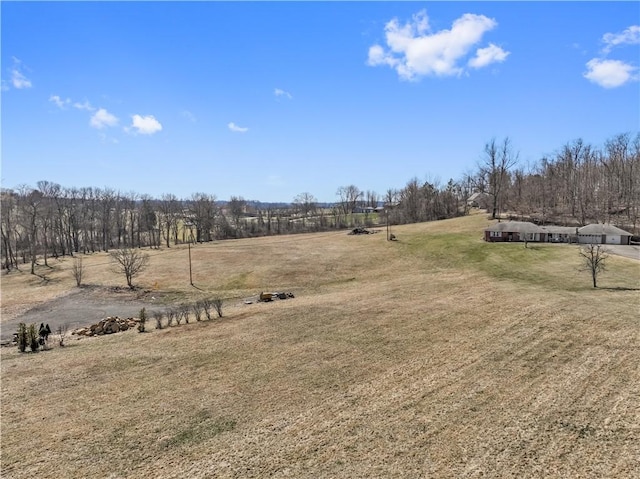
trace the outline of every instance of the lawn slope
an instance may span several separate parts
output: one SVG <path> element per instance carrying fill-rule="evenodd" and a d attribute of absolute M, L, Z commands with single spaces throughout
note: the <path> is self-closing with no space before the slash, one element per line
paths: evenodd
<path fill-rule="evenodd" d="M 13 349 L 2 349 L 2 477 L 167 477 L 316 477 L 633 477 L 639 475 L 640 391 L 639 282 L 637 261 L 612 257 L 596 291 L 591 287 L 588 273 L 581 271 L 577 247 L 558 245 L 488 244 L 480 238 L 487 218 L 479 216 L 392 228 L 399 241 L 387 243 L 384 233 L 350 237 L 343 232 L 251 239 L 199 245 L 192 249 L 196 289 L 190 287 L 184 247 L 154 252 L 149 267 L 138 283 L 182 302 L 210 293 L 228 297 L 225 318 L 139 334 L 134 332 L 70 342 L 70 346 L 22 356 Z M 27 275 L 3 277 L 3 306 L 28 301 Z M 89 257 L 88 281 L 99 287 L 124 281 L 109 272 L 104 256 Z M 49 274 L 49 284 L 31 283 L 30 288 L 64 295 L 68 263 L 62 262 Z M 246 305 L 241 300 L 262 290 L 290 290 L 297 294 L 294 300 Z"/>

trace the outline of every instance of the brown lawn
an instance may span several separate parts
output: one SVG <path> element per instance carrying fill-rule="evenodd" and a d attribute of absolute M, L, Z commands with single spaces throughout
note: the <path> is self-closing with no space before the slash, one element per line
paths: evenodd
<path fill-rule="evenodd" d="M 134 331 L 77 341 L 36 354 L 19 354 L 15 348 L 2 348 L 1 477 L 6 478 L 149 478 L 231 478 L 294 477 L 298 478 L 535 477 L 631 478 L 640 476 L 640 280 L 637 261 L 613 256 L 595 291 L 574 247 L 566 245 L 492 245 L 481 241 L 481 229 L 489 223 L 482 215 L 466 218 L 392 228 L 399 242 L 386 242 L 384 233 L 353 237 L 342 232 L 252 239 L 198 245 L 192 249 L 195 289 L 189 285 L 187 250 L 183 247 L 151 251 L 151 265 L 136 283 L 162 294 L 166 301 L 189 301 L 207 294 L 227 298 L 224 318 L 138 334 Z M 2 277 L 2 309 L 6 317 L 74 289 L 67 259 L 46 270 L 46 281 L 23 273 Z M 124 280 L 110 272 L 106 255 L 87 256 L 87 282 L 99 286 L 124 286 Z M 294 291 L 296 299 L 246 305 L 241 300 L 265 290 Z"/>

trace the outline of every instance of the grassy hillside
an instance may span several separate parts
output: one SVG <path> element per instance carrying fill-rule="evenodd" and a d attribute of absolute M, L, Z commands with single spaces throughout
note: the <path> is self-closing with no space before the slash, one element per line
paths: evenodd
<path fill-rule="evenodd" d="M 384 233 L 349 237 L 344 232 L 251 239 L 199 245 L 192 249 L 195 290 L 189 283 L 186 248 L 152 251 L 151 264 L 138 283 L 170 301 L 215 294 L 228 298 L 225 318 L 139 334 L 134 331 L 78 341 L 42 353 L 21 355 L 13 349 L 2 349 L 2 477 L 437 477 L 517 476 L 522 477 L 633 477 L 638 474 L 640 385 L 638 263 L 613 256 L 595 291 L 573 245 L 486 244 L 481 238 L 487 219 L 479 216 L 392 228 L 399 241 L 386 242 Z M 2 278 L 3 317 L 73 288 L 68 261 L 60 261 L 41 280 L 24 273 Z M 99 286 L 124 285 L 124 279 L 110 273 L 105 254 L 87 257 L 87 282 Z M 246 305 L 241 300 L 263 290 L 292 290 L 297 296 L 294 300 Z"/>

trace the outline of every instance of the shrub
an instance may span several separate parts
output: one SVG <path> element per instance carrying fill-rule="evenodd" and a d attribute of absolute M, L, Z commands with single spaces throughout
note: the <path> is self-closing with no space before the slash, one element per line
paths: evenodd
<path fill-rule="evenodd" d="M 191 307 L 187 304 L 181 304 L 178 309 L 179 313 L 178 313 L 182 319 L 184 319 L 185 323 L 188 324 L 189 322 L 189 315 Z"/>
<path fill-rule="evenodd" d="M 35 324 L 31 324 L 28 328 L 27 333 L 29 346 L 32 352 L 37 352 L 40 346 L 39 341 L 39 336 L 38 331 Z"/>
<path fill-rule="evenodd" d="M 153 316 L 156 322 L 156 329 L 162 329 L 163 325 L 162 326 L 162 322 L 164 315 L 165 314 L 161 311 L 153 311 Z"/>
<path fill-rule="evenodd" d="M 57 332 L 59 340 L 59 345 L 60 347 L 64 347 L 64 340 L 68 330 L 68 327 L 65 323 L 64 325 L 60 325 L 57 330 Z"/>
<path fill-rule="evenodd" d="M 207 299 L 203 299 L 201 302 L 202 307 L 208 321 L 212 319 L 211 315 L 211 311 L 212 305 L 211 300 Z"/>
<path fill-rule="evenodd" d="M 201 301 L 197 301 L 191 305 L 192 309 L 194 313 L 196 321 L 198 322 L 202 320 L 203 306 Z"/>
<path fill-rule="evenodd" d="M 218 315 L 219 319 L 223 316 L 222 312 L 223 304 L 223 300 L 219 298 L 212 299 L 212 303 L 213 307 Z"/>
<path fill-rule="evenodd" d="M 141 333 L 145 332 L 146 314 L 146 309 L 143 307 L 140 311 L 139 316 L 138 331 Z"/>
<path fill-rule="evenodd" d="M 71 272 L 76 282 L 77 287 L 81 287 L 84 270 L 82 261 L 82 257 L 74 257 L 72 265 Z"/>
<path fill-rule="evenodd" d="M 168 326 L 172 326 L 173 322 L 176 317 L 176 312 L 174 308 L 171 308 L 167 310 L 167 312 Z"/>
<path fill-rule="evenodd" d="M 25 352 L 28 342 L 28 337 L 27 328 L 25 323 L 19 323 L 17 335 L 17 344 L 20 352 Z"/>

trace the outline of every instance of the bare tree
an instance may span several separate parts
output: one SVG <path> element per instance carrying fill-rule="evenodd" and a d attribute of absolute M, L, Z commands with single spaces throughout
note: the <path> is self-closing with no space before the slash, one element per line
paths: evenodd
<path fill-rule="evenodd" d="M 300 194 L 299 194 L 294 198 L 293 203 L 294 211 L 302 215 L 303 221 L 303 228 L 306 224 L 306 220 L 310 214 L 315 214 L 317 206 L 317 200 L 311 193 L 305 192 Z"/>
<path fill-rule="evenodd" d="M 71 272 L 75 280 L 78 287 L 81 287 L 82 281 L 84 270 L 82 259 L 82 257 L 74 257 L 71 269 Z"/>
<path fill-rule="evenodd" d="M 136 249 L 126 248 L 124 249 L 116 250 L 111 252 L 110 255 L 114 264 L 116 272 L 124 274 L 129 288 L 134 289 L 134 285 L 132 283 L 133 278 L 143 271 L 148 264 L 149 258 L 148 254 Z"/>
<path fill-rule="evenodd" d="M 247 204 L 246 200 L 242 197 L 231 196 L 227 206 L 228 211 L 232 219 L 236 237 L 241 237 L 240 225 L 240 221 L 246 210 Z"/>
<path fill-rule="evenodd" d="M 597 277 L 600 273 L 605 271 L 605 263 L 608 256 L 606 248 L 600 244 L 590 244 L 580 248 L 580 255 L 582 256 L 585 267 L 591 274 L 594 288 L 597 288 Z"/>
<path fill-rule="evenodd" d="M 189 220 L 195 225 L 196 231 L 196 242 L 206 242 L 211 241 L 211 232 L 214 226 L 215 220 L 217 213 L 216 200 L 215 196 L 202 193 L 194 193 L 189 203 Z"/>
<path fill-rule="evenodd" d="M 166 243 L 166 247 L 170 248 L 170 239 L 173 231 L 174 243 L 177 243 L 177 227 L 178 219 L 181 213 L 182 207 L 180 202 L 175 195 L 166 193 L 161 196 L 161 200 L 158 205 L 160 213 L 160 227 L 163 232 Z"/>
<path fill-rule="evenodd" d="M 491 139 L 485 146 L 484 152 L 485 156 L 483 162 L 480 166 L 480 176 L 484 177 L 488 187 L 492 202 L 492 218 L 495 219 L 498 215 L 504 191 L 507 187 L 508 173 L 510 169 L 517 163 L 518 154 L 513 152 L 510 139 L 506 137 L 501 144 L 498 144 L 495 138 Z"/>
<path fill-rule="evenodd" d="M 25 236 L 27 240 L 28 252 L 31 263 L 31 274 L 35 274 L 35 268 L 37 256 L 38 239 L 37 235 L 40 216 L 43 205 L 43 196 L 40 191 L 32 189 L 26 185 L 22 185 L 19 189 L 19 194 L 18 203 L 20 216 L 22 220 L 22 225 L 25 232 Z"/>
<path fill-rule="evenodd" d="M 0 231 L 2 239 L 2 251 L 5 258 L 3 266 L 9 272 L 13 267 L 18 268 L 18 263 L 17 258 L 14 253 L 17 248 L 16 242 L 16 223 L 15 219 L 16 211 L 16 201 L 17 195 L 11 190 L 0 190 Z"/>
<path fill-rule="evenodd" d="M 345 215 L 351 214 L 357 205 L 358 201 L 362 195 L 362 193 L 358 187 L 354 185 L 345 186 L 339 187 L 337 191 L 337 195 L 340 199 L 340 205 Z"/>

